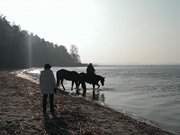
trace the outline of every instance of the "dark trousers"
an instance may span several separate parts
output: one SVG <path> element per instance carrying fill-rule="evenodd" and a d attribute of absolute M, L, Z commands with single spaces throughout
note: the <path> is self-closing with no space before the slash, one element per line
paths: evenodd
<path fill-rule="evenodd" d="M 49 95 L 49 97 L 50 111 L 51 112 L 53 113 L 54 111 L 54 95 L 52 94 L 43 94 L 43 112 L 46 113 L 47 99 Z"/>

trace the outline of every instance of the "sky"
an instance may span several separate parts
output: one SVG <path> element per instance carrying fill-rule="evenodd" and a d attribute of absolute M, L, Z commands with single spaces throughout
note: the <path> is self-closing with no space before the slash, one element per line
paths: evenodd
<path fill-rule="evenodd" d="M 72 44 L 77 46 L 79 50 L 79 54 L 82 62 L 86 63 L 105 64 L 121 65 L 148 64 L 180 64 L 180 0 L 15 0 L 17 1 L 9 0 L 0 0 L 0 14 L 6 16 L 9 21 L 18 25 L 24 30 L 27 30 L 49 41 L 59 45 L 64 45 L 69 50 Z"/>

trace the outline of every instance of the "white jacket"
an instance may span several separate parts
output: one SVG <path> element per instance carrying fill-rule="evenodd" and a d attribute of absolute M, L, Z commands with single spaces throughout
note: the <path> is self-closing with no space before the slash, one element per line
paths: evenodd
<path fill-rule="evenodd" d="M 54 89 L 56 86 L 54 75 L 52 71 L 53 70 L 43 70 L 45 71 L 41 71 L 40 76 L 40 87 L 42 94 L 53 94 L 54 93 Z"/>

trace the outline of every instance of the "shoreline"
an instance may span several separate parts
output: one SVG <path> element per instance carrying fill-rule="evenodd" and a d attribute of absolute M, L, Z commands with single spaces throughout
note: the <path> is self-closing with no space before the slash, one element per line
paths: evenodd
<path fill-rule="evenodd" d="M 20 94 L 23 99 L 21 102 L 29 101 L 31 103 L 29 107 L 33 109 L 27 111 L 28 105 L 22 107 L 20 103 L 19 105 L 22 110 L 21 110 L 26 117 L 20 115 L 22 114 L 17 114 L 18 117 L 13 117 L 15 121 L 22 117 L 26 121 L 30 121 L 25 119 L 31 119 L 31 117 L 28 113 L 32 112 L 35 126 L 38 122 L 39 126 L 30 132 L 37 132 L 38 134 L 43 132 L 59 134 L 57 133 L 61 132 L 68 134 L 73 134 L 73 133 L 77 134 L 82 133 L 80 134 L 90 133 L 94 135 L 99 134 L 123 134 L 127 135 L 131 134 L 135 134 L 142 135 L 140 134 L 155 135 L 169 135 L 173 134 L 158 127 L 155 127 L 144 122 L 141 122 L 111 108 L 94 103 L 90 101 L 85 100 L 84 98 L 78 97 L 62 94 L 64 92 L 59 92 L 56 96 L 55 101 L 56 99 L 56 105 L 57 119 L 49 118 L 48 120 L 44 120 L 41 109 L 40 102 L 40 92 L 39 87 L 36 83 L 17 77 L 15 73 L 10 75 L 10 72 L 0 72 L 0 81 L 6 82 L 6 85 L 1 86 L 2 91 L 0 92 L 0 96 L 6 94 L 10 96 L 13 93 L 1 93 L 5 90 L 10 89 L 15 93 L 21 92 Z M 7 114 L 13 115 L 11 113 L 7 113 L 14 110 L 9 109 L 15 107 L 13 106 L 8 107 L 8 102 L 5 107 L 4 104 L 0 111 L 1 118 L 0 125 L 2 120 L 7 120 L 12 119 Z M 29 131 L 26 127 L 23 133 Z M 16 98 L 13 100 L 18 100 L 16 96 L 11 99 Z M 57 124 L 55 128 L 51 126 Z M 5 108 L 5 112 L 2 110 Z M 28 123 L 31 125 L 33 123 Z"/>
<path fill-rule="evenodd" d="M 158 124 L 158 122 L 153 121 L 143 117 L 137 115 L 137 114 L 130 112 L 126 111 L 122 109 L 119 110 L 112 107 L 107 104 L 102 100 L 100 96 L 99 95 L 99 99 L 92 100 L 94 99 L 90 98 L 92 97 L 92 92 L 88 91 L 87 90 L 87 95 L 89 96 L 83 97 L 81 93 L 81 96 L 78 96 L 78 98 L 83 98 L 81 99 L 86 100 L 92 102 L 93 104 L 97 104 L 102 106 L 106 108 L 108 108 L 114 111 L 125 114 L 126 115 L 131 118 L 143 123 L 146 123 L 148 125 L 152 125 L 150 126 L 156 127 L 168 132 L 175 134 L 176 134 L 178 133 L 171 131 L 173 130 L 169 130 L 165 128 L 164 128 Z M 39 82 L 37 78 L 38 78 L 36 73 L 32 73 L 30 72 L 34 70 L 35 69 L 37 68 L 32 68 L 27 70 L 28 69 L 22 70 L 24 71 L 19 74 L 20 76 L 21 77 L 27 79 L 38 84 L 39 84 Z M 75 92 L 68 91 L 70 96 L 73 96 L 77 97 L 77 94 L 76 96 Z"/>
<path fill-rule="evenodd" d="M 128 112 L 123 110 L 117 110 L 113 108 L 112 108 L 106 104 L 102 101 L 98 100 L 94 100 L 90 97 L 93 95 L 90 93 L 89 92 L 89 97 L 83 97 L 82 95 L 77 97 L 78 96 L 74 93 L 70 93 L 70 91 L 66 93 L 68 93 L 68 95 L 79 98 L 82 98 L 82 100 L 85 100 L 92 103 L 92 104 L 96 104 L 103 107 L 110 109 L 110 110 L 115 112 L 117 113 L 121 113 L 128 117 L 129 117 L 139 122 L 141 122 L 154 127 L 173 134 L 177 134 L 176 133 L 170 130 L 165 129 L 161 127 L 159 126 L 161 125 L 157 125 L 159 124 L 155 122 L 144 118 L 137 115 L 133 113 Z M 33 68 L 32 68 L 28 70 L 22 70 L 24 71 L 19 73 L 21 74 L 16 74 L 23 78 L 36 83 L 36 84 L 40 84 L 39 83 L 37 79 L 37 75 L 29 72 L 29 71 L 33 71 L 35 69 Z"/>

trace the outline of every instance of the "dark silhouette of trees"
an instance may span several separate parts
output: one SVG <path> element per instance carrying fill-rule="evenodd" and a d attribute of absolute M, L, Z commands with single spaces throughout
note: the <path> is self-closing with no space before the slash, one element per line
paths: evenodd
<path fill-rule="evenodd" d="M 72 58 L 74 63 L 77 64 L 81 63 L 79 54 L 78 53 L 78 49 L 76 45 L 71 45 L 70 52 L 71 58 Z"/>
<path fill-rule="evenodd" d="M 12 25 L 8 22 L 4 16 L 0 16 L 0 68 L 25 68 L 35 66 L 42 66 L 46 63 L 50 63 L 54 66 L 77 66 L 81 65 L 80 58 L 78 54 L 78 50 L 76 46 L 72 46 L 70 55 L 65 46 L 61 45 L 59 46 L 50 42 L 46 41 L 38 36 L 21 29 L 20 26 L 16 25 Z"/>

